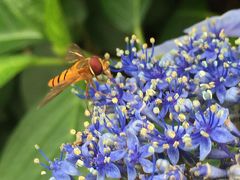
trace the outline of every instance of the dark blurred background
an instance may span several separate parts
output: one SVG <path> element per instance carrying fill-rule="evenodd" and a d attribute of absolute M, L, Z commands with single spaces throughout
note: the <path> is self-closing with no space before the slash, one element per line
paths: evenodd
<path fill-rule="evenodd" d="M 71 42 L 77 43 L 83 50 L 91 54 L 103 55 L 107 51 L 114 57 L 116 47 L 124 48 L 124 38 L 134 33 L 142 40 L 148 41 L 150 37 L 155 37 L 157 44 L 183 34 L 183 29 L 209 16 L 221 14 L 232 9 L 240 8 L 240 0 L 131 0 L 123 0 L 119 1 L 109 0 L 2 0 L 0 4 L 0 153 L 2 174 L 5 179 L 26 179 L 27 175 L 33 179 L 38 179 L 40 169 L 32 166 L 32 158 L 37 155 L 32 147 L 33 143 L 40 143 L 44 145 L 47 154 L 51 153 L 51 157 L 57 152 L 60 142 L 66 141 L 61 137 L 68 133 L 66 127 L 80 129 L 79 120 L 88 118 L 82 116 L 84 109 L 84 103 L 69 94 L 63 95 L 42 110 L 36 110 L 36 106 L 48 91 L 47 82 L 50 78 L 63 70 L 67 65 L 63 60 L 67 49 Z M 37 170 L 30 173 L 31 168 Z M 23 163 L 31 164 L 26 167 Z M 67 103 L 72 104 L 65 107 Z M 48 143 L 44 139 L 49 139 Z M 12 162 L 12 158 L 16 160 Z"/>

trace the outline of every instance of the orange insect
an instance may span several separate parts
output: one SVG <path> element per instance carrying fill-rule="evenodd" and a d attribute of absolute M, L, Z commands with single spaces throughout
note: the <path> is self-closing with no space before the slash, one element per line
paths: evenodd
<path fill-rule="evenodd" d="M 93 84 L 93 78 L 96 77 L 101 74 L 105 74 L 106 75 L 110 78 L 112 77 L 111 73 L 109 69 L 109 63 L 108 59 L 101 59 L 100 57 L 96 56 L 89 57 L 87 58 L 82 55 L 79 47 L 75 44 L 73 44 L 69 49 L 66 59 L 67 60 L 72 63 L 74 63 L 71 67 L 65 70 L 60 74 L 49 80 L 48 85 L 51 89 L 49 93 L 46 96 L 41 102 L 38 107 L 40 107 L 44 105 L 51 100 L 56 96 L 61 93 L 64 89 L 70 85 L 82 80 L 85 80 L 87 84 L 87 89 L 89 84 Z M 87 90 L 86 88 L 86 92 L 87 94 Z"/>

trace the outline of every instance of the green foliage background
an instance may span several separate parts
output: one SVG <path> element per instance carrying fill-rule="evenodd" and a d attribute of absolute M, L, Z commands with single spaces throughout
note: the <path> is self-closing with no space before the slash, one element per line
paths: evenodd
<path fill-rule="evenodd" d="M 50 158 L 56 157 L 59 153 L 59 147 L 63 142 L 72 141 L 69 131 L 70 128 L 82 129 L 82 121 L 88 120 L 83 114 L 85 106 L 85 102 L 71 94 L 69 89 L 39 111 L 36 107 L 38 103 L 48 91 L 47 81 L 68 66 L 63 59 L 69 45 L 73 42 L 79 44 L 82 49 L 91 54 L 103 55 L 105 51 L 109 52 L 114 56 L 116 47 L 124 47 L 124 37 L 134 33 L 143 41 L 151 37 L 155 37 L 158 44 L 166 40 L 182 34 L 182 30 L 190 25 L 211 15 L 222 13 L 230 9 L 239 8 L 240 4 L 238 0 L 224 0 L 220 2 L 216 0 L 197 0 L 193 1 L 189 0 L 109 0 L 0 0 L 0 143 L 0 179 L 6 180 L 46 179 L 50 176 L 40 176 L 41 168 L 33 164 L 34 157 L 40 156 L 34 149 L 34 144 L 39 144 Z"/>

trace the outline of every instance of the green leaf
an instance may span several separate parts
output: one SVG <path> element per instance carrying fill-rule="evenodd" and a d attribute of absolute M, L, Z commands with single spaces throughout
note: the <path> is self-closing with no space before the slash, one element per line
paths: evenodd
<path fill-rule="evenodd" d="M 41 0 L 2 0 L 0 3 L 0 45 L 1 43 L 0 49 L 0 53 L 3 53 L 14 50 L 22 49 L 29 45 L 31 45 L 43 39 L 43 36 L 41 30 L 42 20 L 43 4 Z"/>
<path fill-rule="evenodd" d="M 40 32 L 30 29 L 23 29 L 25 30 L 21 30 L 10 32 L 5 32 L 1 33 L 0 31 L 0 45 L 1 43 L 0 49 L 0 53 L 2 53 L 6 52 L 10 50 L 16 49 L 20 49 L 27 46 L 27 45 L 36 43 L 37 42 L 43 38 L 42 34 Z"/>
<path fill-rule="evenodd" d="M 133 32 L 137 34 L 138 35 L 141 24 L 148 9 L 151 3 L 151 0 L 123 0 L 119 1 L 107 0 L 101 0 L 101 5 L 103 10 L 107 16 L 114 26 L 122 31 L 127 33 L 131 33 Z"/>
<path fill-rule="evenodd" d="M 34 144 L 39 144 L 47 156 L 51 159 L 59 154 L 59 147 L 62 143 L 67 142 L 73 141 L 73 137 L 69 135 L 70 128 L 81 129 L 83 123 L 82 122 L 87 119 L 83 115 L 84 110 L 83 106 L 84 102 L 66 90 L 60 95 L 51 102 L 41 109 L 37 110 L 35 106 L 21 121 L 10 138 L 3 152 L 0 163 L 0 169 L 1 179 L 5 180 L 16 179 L 20 180 L 33 179 L 35 180 L 44 178 L 40 176 L 40 171 L 44 169 L 38 165 L 33 165 L 33 159 L 38 156 L 42 162 L 47 163 L 44 159 L 39 153 L 34 150 Z"/>
<path fill-rule="evenodd" d="M 0 4 L 0 8 L 1 10 L 0 14 L 7 13 L 5 16 L 1 17 L 1 21 L 0 22 L 4 22 L 4 25 L 7 25 L 7 30 L 8 29 L 16 30 L 15 29 L 16 26 L 33 27 L 39 29 L 43 21 L 43 18 L 42 13 L 44 9 L 44 5 L 42 1 L 43 0 L 20 0 L 22 1 L 16 0 L 2 0 Z M 6 27 L 1 27 L 0 30 L 5 29 L 6 29 Z M 6 18 L 7 16 L 7 19 L 3 19 Z"/>
<path fill-rule="evenodd" d="M 88 14 L 88 10 L 86 6 L 86 2 L 84 1 L 69 0 L 67 1 L 62 0 L 61 2 L 65 17 L 67 25 L 68 25 L 72 39 L 74 39 L 76 43 L 77 41 L 75 40 L 81 39 L 83 38 L 82 34 L 83 34 L 85 26 L 84 24 L 86 19 L 87 19 Z"/>
<path fill-rule="evenodd" d="M 35 66 L 50 66 L 63 65 L 64 63 L 65 62 L 56 58 L 49 57 L 45 57 L 29 55 L 16 55 L 14 56 L 0 56 L 0 87 L 1 87 L 10 80 L 17 74 L 23 70 L 30 65 Z"/>
<path fill-rule="evenodd" d="M 68 48 L 71 41 L 71 40 L 67 26 L 65 23 L 64 14 L 63 16 L 62 10 L 60 5 L 59 0 L 45 0 L 45 31 L 48 38 L 51 42 L 52 43 L 54 52 L 59 55 L 63 55 L 66 53 L 67 49 Z"/>
<path fill-rule="evenodd" d="M 31 59 L 30 56 L 23 56 L 19 55 L 21 56 L 10 56 L 0 57 L 0 87 L 1 87 L 18 73 L 22 71 L 25 68 L 31 63 Z"/>

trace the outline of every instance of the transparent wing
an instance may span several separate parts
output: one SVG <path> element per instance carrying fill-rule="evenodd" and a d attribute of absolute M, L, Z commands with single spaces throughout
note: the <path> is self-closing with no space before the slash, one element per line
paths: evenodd
<path fill-rule="evenodd" d="M 71 44 L 71 45 L 68 50 L 67 54 L 65 58 L 65 60 L 71 63 L 81 60 L 79 61 L 84 60 L 87 59 L 82 55 L 80 47 L 76 44 Z"/>
<path fill-rule="evenodd" d="M 63 90 L 73 83 L 77 81 L 79 78 L 80 77 L 76 76 L 63 82 L 57 86 L 53 87 L 44 98 L 40 103 L 39 102 L 38 108 L 42 107 L 55 97 L 60 94 Z"/>

